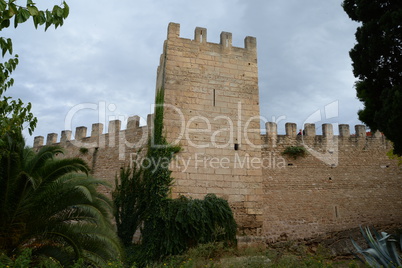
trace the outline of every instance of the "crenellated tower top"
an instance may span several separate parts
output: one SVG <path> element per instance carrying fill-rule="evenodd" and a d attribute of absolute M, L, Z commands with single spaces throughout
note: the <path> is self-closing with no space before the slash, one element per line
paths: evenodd
<path fill-rule="evenodd" d="M 193 42 L 203 44 L 215 44 L 213 43 L 208 43 L 207 38 L 207 28 L 197 27 L 195 29 Z M 180 24 L 171 22 L 168 27 L 167 39 L 170 40 L 179 39 L 177 38 L 186 39 L 180 37 Z M 220 35 L 220 43 L 215 45 L 220 45 L 224 49 L 230 50 L 232 47 L 232 33 L 223 31 Z M 256 37 L 247 36 L 244 40 L 244 49 L 256 51 Z"/>

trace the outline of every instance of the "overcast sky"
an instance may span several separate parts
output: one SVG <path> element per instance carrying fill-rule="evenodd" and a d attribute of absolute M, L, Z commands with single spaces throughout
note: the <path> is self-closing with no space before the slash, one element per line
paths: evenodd
<path fill-rule="evenodd" d="M 117 118 L 124 120 L 129 116 L 138 115 L 145 119 L 154 100 L 156 72 L 163 43 L 166 38 L 168 22 L 175 22 L 181 25 L 181 37 L 193 39 L 195 26 L 204 27 L 208 29 L 208 42 L 219 43 L 219 36 L 222 31 L 232 32 L 234 46 L 244 47 L 244 38 L 251 35 L 257 38 L 261 116 L 278 123 L 279 132 L 284 134 L 284 123 L 297 122 L 299 129 L 304 122 L 316 123 L 316 127 L 326 122 L 350 124 L 353 133 L 353 125 L 362 123 L 357 119 L 357 112 L 363 105 L 356 99 L 351 63 L 348 53 L 355 43 L 354 34 L 358 25 L 350 20 L 342 8 L 340 0 L 210 0 L 194 1 L 174 0 L 167 1 L 157 0 L 138 1 L 134 0 L 106 1 L 102 0 L 66 0 L 70 7 L 70 15 L 60 29 L 49 28 L 45 33 L 43 28 L 36 30 L 31 22 L 2 31 L 2 36 L 13 38 L 14 52 L 19 55 L 20 62 L 14 74 L 15 84 L 7 93 L 32 104 L 34 113 L 39 121 L 33 136 L 45 136 L 52 132 L 59 133 L 66 128 L 75 131 L 76 126 L 87 126 L 89 134 L 92 123 Z M 51 8 L 60 1 L 37 1 L 40 7 Z M 27 144 L 32 145 L 33 137 L 27 137 Z"/>

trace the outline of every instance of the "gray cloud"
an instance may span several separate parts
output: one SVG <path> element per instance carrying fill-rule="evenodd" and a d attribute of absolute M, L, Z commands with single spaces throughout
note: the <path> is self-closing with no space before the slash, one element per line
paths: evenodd
<path fill-rule="evenodd" d="M 82 103 L 113 104 L 117 107 L 114 111 L 107 110 L 106 116 L 125 117 L 137 114 L 145 118 L 154 99 L 156 72 L 169 21 L 181 23 L 181 37 L 193 38 L 195 26 L 208 28 L 208 41 L 218 43 L 220 31 L 233 32 L 233 45 L 243 47 L 243 38 L 249 35 L 257 37 L 261 115 L 271 120 L 285 119 L 279 121 L 279 131 L 283 131 L 283 124 L 289 121 L 301 124 L 316 111 L 335 101 L 339 102 L 338 123 L 360 124 L 356 114 L 361 105 L 356 99 L 353 87 L 354 79 L 348 52 L 354 44 L 354 33 L 357 25 L 350 20 L 341 8 L 341 1 L 308 0 L 304 1 L 292 0 L 208 1 L 185 1 L 181 0 L 167 1 L 103 1 L 88 0 L 84 1 L 69 1 L 70 15 L 63 26 L 56 30 L 50 29 L 46 32 L 34 29 L 33 24 L 21 25 L 16 29 L 3 30 L 3 36 L 13 37 L 15 53 L 20 54 L 20 63 L 15 74 L 16 83 L 9 93 L 33 104 L 33 111 L 40 121 L 34 135 L 44 135 L 51 132 L 60 133 L 64 128 L 64 118 L 73 107 Z M 79 112 L 74 118 L 72 128 L 83 125 L 88 126 L 100 119 L 95 112 L 87 108 Z M 27 144 L 33 143 L 30 137 Z"/>

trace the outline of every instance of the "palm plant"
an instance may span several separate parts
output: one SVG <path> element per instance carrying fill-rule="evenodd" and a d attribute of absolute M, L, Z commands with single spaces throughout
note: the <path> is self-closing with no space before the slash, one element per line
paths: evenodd
<path fill-rule="evenodd" d="M 68 158 L 62 159 L 54 157 L 62 152 L 60 147 L 42 147 L 38 153 L 29 148 L 25 148 L 23 140 L 4 136 L 0 142 L 0 252 L 9 256 L 13 256 L 25 249 L 30 249 L 34 258 L 48 257 L 58 262 L 62 265 L 69 265 L 80 258 L 91 265 L 102 266 L 109 260 L 120 258 L 122 250 L 118 238 L 111 222 L 112 205 L 110 200 L 104 195 L 97 191 L 96 187 L 105 183 L 88 176 L 88 167 L 84 161 L 78 158 Z"/>

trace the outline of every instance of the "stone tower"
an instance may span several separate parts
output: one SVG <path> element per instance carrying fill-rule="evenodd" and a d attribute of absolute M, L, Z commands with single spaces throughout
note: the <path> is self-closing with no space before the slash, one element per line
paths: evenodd
<path fill-rule="evenodd" d="M 232 206 L 236 219 L 244 234 L 258 235 L 262 224 L 262 184 L 260 120 L 256 37 L 245 37 L 244 48 L 232 47 L 232 33 L 221 32 L 219 44 L 207 42 L 207 29 L 196 27 L 194 40 L 180 38 L 180 24 L 170 23 L 158 69 L 156 91 L 164 90 L 164 134 L 170 143 L 180 145 L 182 150 L 171 164 L 172 175 L 175 179 L 172 192 L 173 196 L 184 195 L 202 199 L 207 193 L 213 193 L 228 200 Z"/>

